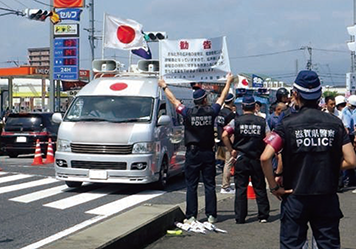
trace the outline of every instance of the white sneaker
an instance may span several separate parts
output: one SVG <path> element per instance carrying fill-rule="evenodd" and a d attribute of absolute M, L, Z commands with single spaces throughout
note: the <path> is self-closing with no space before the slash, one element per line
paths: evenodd
<path fill-rule="evenodd" d="M 193 224 L 191 223 L 196 222 L 196 219 L 193 215 L 192 217 L 188 219 L 184 219 L 183 223 L 186 224 Z"/>
<path fill-rule="evenodd" d="M 212 224 L 216 223 L 217 219 L 217 218 L 211 215 L 208 217 L 208 221 L 211 225 Z"/>
<path fill-rule="evenodd" d="M 356 194 L 356 189 L 351 192 L 355 194 Z"/>
<path fill-rule="evenodd" d="M 220 193 L 225 194 L 235 194 L 235 189 L 234 189 L 230 187 L 226 188 L 222 188 L 220 192 Z"/>

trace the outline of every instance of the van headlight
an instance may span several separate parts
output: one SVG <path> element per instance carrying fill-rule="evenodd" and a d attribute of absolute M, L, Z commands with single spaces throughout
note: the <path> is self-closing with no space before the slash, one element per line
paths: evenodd
<path fill-rule="evenodd" d="M 62 139 L 57 139 L 57 151 L 60 152 L 71 152 L 71 150 L 70 141 Z"/>
<path fill-rule="evenodd" d="M 144 154 L 153 153 L 153 143 L 143 142 L 141 143 L 135 143 L 133 146 L 132 153 L 135 154 Z"/>

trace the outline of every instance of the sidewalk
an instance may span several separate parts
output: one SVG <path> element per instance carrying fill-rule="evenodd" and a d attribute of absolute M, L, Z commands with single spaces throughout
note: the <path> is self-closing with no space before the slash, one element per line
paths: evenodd
<path fill-rule="evenodd" d="M 210 248 L 214 249 L 223 248 L 264 249 L 275 249 L 279 248 L 279 213 L 280 203 L 273 195 L 269 194 L 269 198 L 271 207 L 270 217 L 267 223 L 259 223 L 257 217 L 257 206 L 255 200 L 249 200 L 248 205 L 248 215 L 245 224 L 235 224 L 234 213 L 234 195 L 225 194 L 219 197 L 218 208 L 218 221 L 215 226 L 228 231 L 227 234 L 211 232 L 205 234 L 201 234 L 190 232 L 183 232 L 183 234 L 178 236 L 171 235 L 167 235 L 145 248 L 150 249 L 175 249 L 202 248 L 206 249 Z M 347 249 L 356 248 L 355 226 L 356 222 L 355 210 L 356 202 L 356 194 L 352 194 L 351 189 L 339 195 L 341 206 L 344 216 L 340 223 L 340 227 L 342 248 Z M 200 210 L 198 219 L 203 222 L 206 221 L 204 210 Z M 309 229 L 309 241 L 311 238 L 311 234 Z"/>

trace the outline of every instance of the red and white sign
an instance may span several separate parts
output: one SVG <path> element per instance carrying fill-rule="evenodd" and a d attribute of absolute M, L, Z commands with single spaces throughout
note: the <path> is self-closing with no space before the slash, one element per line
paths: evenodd
<path fill-rule="evenodd" d="M 115 48 L 120 49 L 127 50 L 138 49 L 146 47 L 146 42 L 142 33 L 142 25 L 133 20 L 128 19 L 124 19 L 115 17 L 105 14 L 104 19 L 105 24 L 104 26 L 103 47 Z"/>
<path fill-rule="evenodd" d="M 54 3 L 54 8 L 69 8 L 84 7 L 84 0 L 54 0 L 53 5 Z"/>

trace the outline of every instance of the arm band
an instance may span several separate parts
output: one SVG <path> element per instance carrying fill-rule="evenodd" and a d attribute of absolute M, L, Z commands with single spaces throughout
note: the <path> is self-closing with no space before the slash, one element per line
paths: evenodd
<path fill-rule="evenodd" d="M 176 111 L 177 113 L 182 114 L 183 110 L 185 107 L 183 104 L 181 104 L 177 106 Z"/>
<path fill-rule="evenodd" d="M 280 151 L 283 147 L 283 143 L 282 139 L 277 133 L 273 132 L 271 132 L 264 138 L 264 142 L 269 145 L 272 146 L 275 151 L 276 152 L 280 152 Z"/>
<path fill-rule="evenodd" d="M 234 133 L 234 129 L 230 126 L 228 125 L 226 126 L 222 129 L 228 133 L 228 135 L 232 135 Z"/>

